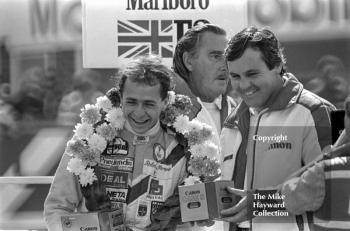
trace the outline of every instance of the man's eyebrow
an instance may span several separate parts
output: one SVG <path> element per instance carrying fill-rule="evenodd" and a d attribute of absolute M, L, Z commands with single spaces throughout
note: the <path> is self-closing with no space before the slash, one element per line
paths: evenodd
<path fill-rule="evenodd" d="M 213 54 L 218 54 L 220 55 L 224 54 L 224 51 L 217 50 L 213 50 L 208 53 Z"/>
<path fill-rule="evenodd" d="M 154 100 L 144 100 L 144 103 L 156 103 L 156 101 Z"/>
<path fill-rule="evenodd" d="M 245 72 L 247 74 L 253 74 L 261 72 L 257 69 L 250 69 Z"/>

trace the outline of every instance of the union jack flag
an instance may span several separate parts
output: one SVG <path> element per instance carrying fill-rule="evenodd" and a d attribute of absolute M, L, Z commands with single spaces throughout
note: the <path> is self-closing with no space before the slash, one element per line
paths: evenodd
<path fill-rule="evenodd" d="M 118 56 L 122 58 L 131 58 L 135 56 L 152 52 L 160 55 L 165 58 L 171 58 L 173 55 L 173 24 L 171 20 L 128 20 L 124 21 L 118 20 Z"/>

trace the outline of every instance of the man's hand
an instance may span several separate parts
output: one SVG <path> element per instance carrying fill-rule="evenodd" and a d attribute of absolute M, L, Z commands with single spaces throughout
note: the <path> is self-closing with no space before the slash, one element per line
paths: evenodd
<path fill-rule="evenodd" d="M 247 191 L 243 190 L 236 189 L 231 187 L 227 187 L 227 190 L 231 193 L 241 197 L 243 198 L 234 206 L 230 208 L 222 210 L 220 214 L 224 217 L 222 219 L 225 221 L 233 223 L 238 223 L 249 220 L 253 217 L 251 211 L 251 209 L 249 209 L 249 206 L 247 197 L 248 195 Z"/>
<path fill-rule="evenodd" d="M 204 227 L 202 226 L 208 227 L 212 226 L 216 223 L 215 222 L 214 220 L 199 220 L 201 221 L 196 221 L 197 226 Z"/>

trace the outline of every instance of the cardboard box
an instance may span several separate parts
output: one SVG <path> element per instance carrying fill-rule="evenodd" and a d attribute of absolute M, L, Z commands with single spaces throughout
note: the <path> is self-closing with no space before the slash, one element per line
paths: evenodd
<path fill-rule="evenodd" d="M 221 218 L 220 211 L 231 207 L 236 204 L 235 195 L 228 192 L 225 187 L 229 186 L 234 187 L 233 181 L 215 181 L 213 182 L 203 183 L 191 185 L 183 186 L 179 186 L 180 206 L 182 222 L 195 221 L 201 220 L 212 219 L 220 220 Z"/>
<path fill-rule="evenodd" d="M 226 190 L 227 186 L 234 187 L 234 185 L 233 181 L 217 181 L 213 182 L 210 182 L 206 183 L 206 191 L 208 200 L 207 200 L 209 216 L 212 219 L 221 219 L 222 217 L 220 213 L 221 210 L 229 208 L 235 205 L 238 201 L 236 201 L 236 197 L 235 195 L 230 193 Z"/>
<path fill-rule="evenodd" d="M 182 222 L 201 220 L 204 220 L 209 219 L 208 207 L 207 202 L 206 194 L 205 185 L 204 183 L 200 183 L 198 184 L 191 185 L 185 186 L 179 186 L 180 208 L 181 212 Z"/>
<path fill-rule="evenodd" d="M 122 210 L 116 210 L 109 212 L 96 212 L 78 213 L 74 213 L 70 215 L 61 216 L 61 220 L 63 231 L 89 230 L 98 231 L 124 231 L 125 229 L 123 222 L 123 217 Z"/>

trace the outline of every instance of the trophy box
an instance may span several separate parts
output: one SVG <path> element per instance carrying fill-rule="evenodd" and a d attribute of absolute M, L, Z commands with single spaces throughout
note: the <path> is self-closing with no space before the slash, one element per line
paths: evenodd
<path fill-rule="evenodd" d="M 93 212 L 79 213 L 75 213 L 68 215 L 61 216 L 61 220 L 63 231 L 89 230 L 98 231 L 124 231 L 125 229 L 123 222 L 123 217 L 122 210 L 114 210 L 116 211 L 104 212 Z"/>
<path fill-rule="evenodd" d="M 182 222 L 194 221 L 212 219 L 220 220 L 222 218 L 220 212 L 221 210 L 229 208 L 236 204 L 236 199 L 234 194 L 229 193 L 226 189 L 227 186 L 234 187 L 233 181 L 220 180 L 218 181 L 208 182 L 204 183 L 200 183 L 192 185 L 179 186 L 180 208 L 181 212 Z"/>

